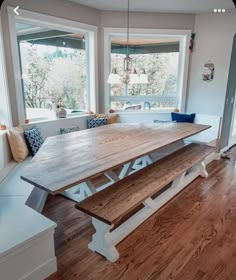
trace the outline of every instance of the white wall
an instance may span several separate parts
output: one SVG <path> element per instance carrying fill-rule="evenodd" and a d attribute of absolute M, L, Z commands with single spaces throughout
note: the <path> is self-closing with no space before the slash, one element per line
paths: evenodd
<path fill-rule="evenodd" d="M 196 113 L 223 116 L 223 114 L 227 83 L 234 35 L 236 32 L 236 12 L 232 11 L 224 14 L 202 14 L 196 16 L 195 29 L 196 37 L 194 51 L 192 54 L 192 58 L 190 71 L 189 86 L 187 109 L 190 112 L 196 112 Z M 202 73 L 204 65 L 210 59 L 215 65 L 215 79 L 211 82 L 204 82 L 202 79 Z"/>
<path fill-rule="evenodd" d="M 182 14 L 158 13 L 136 12 L 131 12 L 130 17 L 130 26 L 134 28 L 143 28 L 166 29 L 193 29 L 195 21 L 195 15 L 191 14 Z M 101 13 L 101 27 L 118 27 L 122 28 L 127 26 L 127 12 L 103 11 Z"/>

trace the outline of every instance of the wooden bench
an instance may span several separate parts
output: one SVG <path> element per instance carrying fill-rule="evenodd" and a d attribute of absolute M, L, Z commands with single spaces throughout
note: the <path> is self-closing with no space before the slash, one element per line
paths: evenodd
<path fill-rule="evenodd" d="M 208 146 L 197 144 L 190 144 L 168 156 L 127 177 L 108 188 L 101 191 L 81 202 L 76 205 L 76 208 L 86 213 L 92 217 L 92 222 L 96 230 L 92 241 L 88 247 L 93 251 L 95 251 L 106 257 L 110 261 L 114 262 L 119 258 L 119 254 L 115 246 L 119 243 L 129 234 L 191 182 L 199 176 L 207 177 L 208 175 L 203 160 L 214 151 L 214 148 Z"/>

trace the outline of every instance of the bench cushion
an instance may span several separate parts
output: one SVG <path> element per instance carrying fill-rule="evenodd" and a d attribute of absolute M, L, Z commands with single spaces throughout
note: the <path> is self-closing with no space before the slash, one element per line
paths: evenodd
<path fill-rule="evenodd" d="M 25 196 L 25 202 L 33 190 L 33 185 L 30 184 L 22 180 L 20 177 L 30 163 L 32 157 L 28 157 L 23 163 L 17 164 L 14 166 L 10 172 L 0 184 L 0 197 L 3 196 Z"/>
<path fill-rule="evenodd" d="M 24 204 L 24 199 L 20 196 L 16 197 L 0 197 L 0 203 L 1 207 L 0 212 L 1 217 L 0 222 L 0 241 L 0 257 L 12 250 L 17 246 L 21 246 L 28 240 L 40 234 L 44 231 L 46 231 L 50 228 L 55 228 L 56 224 L 40 214 L 30 208 Z"/>
<path fill-rule="evenodd" d="M 178 176 L 193 166 L 201 161 L 211 153 L 214 152 L 214 148 L 208 146 L 195 144 L 191 144 L 150 165 L 137 173 L 135 173 L 116 183 L 110 187 L 99 192 L 76 205 L 76 208 L 110 225 L 115 225 L 121 221 L 126 216 L 133 211 L 148 198 L 154 195 L 170 183 Z"/>

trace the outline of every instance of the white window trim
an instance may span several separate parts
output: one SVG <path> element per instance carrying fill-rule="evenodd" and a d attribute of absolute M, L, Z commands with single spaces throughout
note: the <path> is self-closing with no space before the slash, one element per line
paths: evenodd
<path fill-rule="evenodd" d="M 132 28 L 130 31 L 130 37 L 135 36 L 136 39 L 138 35 L 138 37 L 145 38 L 143 37 L 152 38 L 164 37 L 169 38 L 177 38 L 180 42 L 180 53 L 179 51 L 180 59 L 178 74 L 180 83 L 178 83 L 177 90 L 179 95 L 178 102 L 178 108 L 183 112 L 185 112 L 186 106 L 187 85 L 189 69 L 189 44 L 191 37 L 191 30 L 181 30 L 159 29 L 148 29 Z M 105 103 L 105 111 L 108 112 L 110 108 L 110 86 L 107 82 L 108 77 L 111 70 L 111 39 L 115 37 L 125 36 L 128 30 L 124 28 L 104 28 L 104 81 Z M 153 110 L 149 112 L 154 112 Z M 159 110 L 156 111 L 159 112 Z"/>
<path fill-rule="evenodd" d="M 86 43 L 89 64 L 87 77 L 88 79 L 88 96 L 89 110 L 96 112 L 98 111 L 98 91 L 97 93 L 98 85 L 98 62 L 97 64 L 98 57 L 97 36 L 98 30 L 97 26 L 90 25 L 65 19 L 33 12 L 21 9 L 20 11 L 20 15 L 16 16 L 14 12 L 14 8 L 7 6 L 8 14 L 8 19 L 10 36 L 12 57 L 14 73 L 15 85 L 15 89 L 17 104 L 19 124 L 23 124 L 25 121 L 25 108 L 21 83 L 21 77 L 19 55 L 17 44 L 16 27 L 16 22 L 22 22 L 20 23 L 30 24 L 43 27 L 56 29 L 67 32 L 76 33 L 86 33 L 87 45 Z"/>
<path fill-rule="evenodd" d="M 9 94 L 7 78 L 6 73 L 6 68 L 3 43 L 2 33 L 1 16 L 0 17 L 0 112 L 0 124 L 3 124 L 7 126 L 12 126 L 12 122 L 10 105 Z"/>

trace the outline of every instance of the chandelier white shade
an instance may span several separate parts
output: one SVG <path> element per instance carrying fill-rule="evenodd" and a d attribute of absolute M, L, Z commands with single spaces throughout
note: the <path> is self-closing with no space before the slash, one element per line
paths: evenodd
<path fill-rule="evenodd" d="M 149 83 L 148 79 L 148 75 L 146 73 L 144 69 L 140 76 L 134 68 L 134 70 L 131 74 L 127 73 L 123 73 L 125 74 L 121 77 L 118 73 L 116 69 L 113 69 L 108 78 L 107 83 L 112 85 L 124 83 L 122 84 L 128 84 L 132 85 L 137 84 L 147 84 Z"/>
<path fill-rule="evenodd" d="M 108 84 L 120 84 L 121 82 L 121 78 L 118 74 L 116 69 L 113 69 L 109 76 L 108 81 L 107 80 Z"/>
<path fill-rule="evenodd" d="M 139 77 L 139 83 L 144 84 L 148 84 L 149 83 L 148 78 L 148 77 L 145 70 L 143 70 L 143 72 Z"/>
<path fill-rule="evenodd" d="M 136 84 L 140 83 L 140 78 L 135 68 L 134 71 L 134 72 L 130 74 L 130 80 L 129 84 Z"/>

